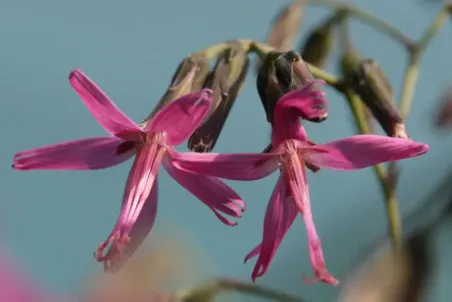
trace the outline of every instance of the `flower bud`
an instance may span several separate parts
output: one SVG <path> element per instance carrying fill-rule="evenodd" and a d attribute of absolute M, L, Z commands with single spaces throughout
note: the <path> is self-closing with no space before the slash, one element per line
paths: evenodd
<path fill-rule="evenodd" d="M 210 152 L 214 147 L 221 132 L 225 122 L 244 82 L 248 71 L 249 63 L 248 53 L 239 42 L 230 42 L 230 46 L 218 57 L 216 64 L 214 68 L 207 78 L 204 87 L 212 89 L 213 91 L 211 111 L 203 124 L 193 133 L 188 142 L 188 148 L 193 151 L 198 152 Z"/>
<path fill-rule="evenodd" d="M 287 52 L 269 52 L 262 66 L 259 69 L 256 83 L 258 92 L 267 116 L 267 121 L 273 124 L 273 113 L 277 102 L 287 92 L 301 88 L 315 79 L 311 73 L 308 66 L 297 52 L 292 50 Z M 312 122 L 323 122 L 327 117 L 327 108 L 324 106 L 319 109 L 319 114 L 315 117 L 308 120 Z"/>
<path fill-rule="evenodd" d="M 384 130 L 389 136 L 403 138 L 409 138 L 402 118 L 395 103 L 393 90 L 383 71 L 375 61 L 370 59 L 364 59 L 358 64 L 354 81 L 354 88 L 373 115 L 380 124 Z"/>
<path fill-rule="evenodd" d="M 452 89 L 450 88 L 445 91 L 445 92 L 442 97 L 440 105 L 438 107 L 436 114 L 435 122 L 435 126 L 439 128 L 450 129 L 452 126 Z"/>
<path fill-rule="evenodd" d="M 300 48 L 303 59 L 310 64 L 319 67 L 323 67 L 333 48 L 334 40 L 334 36 L 332 31 L 335 23 L 338 17 L 335 13 L 334 15 L 323 22 L 312 31 L 309 35 L 304 43 Z"/>
<path fill-rule="evenodd" d="M 202 55 L 192 55 L 192 56 L 185 58 L 179 65 L 171 80 L 171 83 L 167 90 L 149 116 L 144 120 L 143 124 L 148 122 L 161 108 L 170 102 L 182 96 L 202 89 L 202 86 L 206 79 L 210 68 L 208 58 Z"/>

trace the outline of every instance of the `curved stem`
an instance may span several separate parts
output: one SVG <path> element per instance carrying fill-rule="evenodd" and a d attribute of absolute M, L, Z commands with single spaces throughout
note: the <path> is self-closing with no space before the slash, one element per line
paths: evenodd
<path fill-rule="evenodd" d="M 401 240 L 401 220 L 399 212 L 398 203 L 391 185 L 388 181 L 383 166 L 380 164 L 374 166 L 375 173 L 384 195 L 385 202 L 388 219 L 388 224 L 392 246 L 396 249 L 400 246 Z M 349 89 L 344 89 L 343 93 L 344 93 L 348 101 L 354 117 L 359 132 L 362 134 L 370 133 L 362 108 L 363 103 L 359 96 Z"/>
<path fill-rule="evenodd" d="M 201 286 L 194 289 L 177 292 L 175 296 L 178 301 L 190 300 L 191 296 L 205 295 L 206 296 L 212 297 L 224 292 L 233 291 L 257 297 L 269 299 L 274 301 L 289 302 L 304 302 L 305 300 L 299 298 L 279 291 L 260 286 L 250 283 L 244 283 L 239 281 L 228 279 L 219 279 L 206 285 Z"/>
<path fill-rule="evenodd" d="M 338 10 L 342 10 L 346 12 L 351 16 L 363 22 L 373 26 L 376 29 L 394 39 L 403 45 L 406 49 L 411 50 L 413 43 L 412 39 L 407 36 L 394 26 L 386 21 L 382 20 L 371 13 L 357 7 L 351 4 L 336 0 L 308 0 L 308 3 L 312 5 L 320 5 L 325 6 L 332 7 Z M 303 3 L 307 0 L 299 0 Z"/>
<path fill-rule="evenodd" d="M 404 78 L 400 104 L 400 111 L 402 118 L 406 118 L 410 109 L 419 73 L 419 65 L 421 57 L 431 41 L 436 35 L 439 29 L 441 29 L 445 22 L 448 18 L 452 9 L 452 3 L 444 7 L 438 14 L 415 45 L 414 45 L 409 57 L 408 64 Z"/>

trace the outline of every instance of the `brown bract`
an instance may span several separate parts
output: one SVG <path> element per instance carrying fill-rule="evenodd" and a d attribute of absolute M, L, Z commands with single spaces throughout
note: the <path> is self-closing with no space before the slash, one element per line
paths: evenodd
<path fill-rule="evenodd" d="M 219 55 L 215 66 L 207 78 L 203 87 L 213 89 L 212 104 L 210 113 L 203 124 L 193 133 L 188 142 L 188 148 L 193 151 L 198 152 L 210 152 L 214 147 L 220 135 L 226 120 L 245 81 L 248 72 L 249 62 L 248 53 L 239 42 L 230 42 L 228 47 L 224 52 Z"/>

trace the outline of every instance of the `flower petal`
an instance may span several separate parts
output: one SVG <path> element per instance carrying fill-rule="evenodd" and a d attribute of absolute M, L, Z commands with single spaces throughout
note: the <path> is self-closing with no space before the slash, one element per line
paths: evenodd
<path fill-rule="evenodd" d="M 262 154 L 264 153 L 233 153 L 229 154 L 207 153 L 186 152 L 182 153 L 172 151 L 169 153 L 175 166 L 182 170 L 192 173 L 213 176 L 231 180 L 251 181 L 260 179 L 266 177 L 275 171 L 280 166 L 276 159 L 280 153 Z"/>
<path fill-rule="evenodd" d="M 211 99 L 212 90 L 208 89 L 205 89 L 200 91 L 185 95 L 171 102 L 159 111 L 150 122 L 147 127 L 147 131 L 156 132 L 165 132 L 167 136 L 167 141 L 169 145 L 174 146 L 179 145 L 189 138 L 192 133 L 196 130 L 203 121 L 209 111 L 212 100 Z"/>
<path fill-rule="evenodd" d="M 326 168 L 336 170 L 350 170 L 361 169 L 381 163 L 419 156 L 425 154 L 429 149 L 429 145 L 421 143 L 414 142 L 408 139 L 396 138 L 378 135 L 358 135 L 324 144 L 320 144 L 315 146 L 303 147 L 303 157 L 310 163 L 322 168 Z"/>
<path fill-rule="evenodd" d="M 179 183 L 184 188 L 195 196 L 213 211 L 216 216 L 225 224 L 229 226 L 235 226 L 237 223 L 230 220 L 223 215 L 224 214 L 234 217 L 241 217 L 241 213 L 245 211 L 245 204 L 239 195 L 231 188 L 217 178 L 189 173 L 182 170 L 172 164 L 170 158 L 166 157 L 163 164 L 169 175 Z"/>
<path fill-rule="evenodd" d="M 315 121 L 322 121 L 326 119 L 328 115 L 327 106 L 328 102 L 325 97 L 326 93 L 316 87 L 319 85 L 326 85 L 325 81 L 317 79 L 311 82 L 299 89 L 290 91 L 282 96 L 278 102 L 275 109 L 275 116 L 278 115 L 283 116 L 288 112 L 286 111 L 296 112 L 299 117 L 306 120 Z"/>
<path fill-rule="evenodd" d="M 150 232 L 154 224 L 156 217 L 158 205 L 158 175 L 156 177 L 150 194 L 144 203 L 144 205 L 130 231 L 129 236 L 130 239 L 125 246 L 121 250 L 121 247 L 113 244 L 104 257 L 104 270 L 113 273 L 118 271 L 135 252 Z"/>
<path fill-rule="evenodd" d="M 12 167 L 16 170 L 94 170 L 107 168 L 122 163 L 131 157 L 135 151 L 134 143 L 129 143 L 115 137 L 95 137 L 90 138 L 65 142 L 20 152 L 14 155 L 14 162 Z"/>
<path fill-rule="evenodd" d="M 314 270 L 315 278 L 310 280 L 303 276 L 303 281 L 308 284 L 317 283 L 315 282 L 320 281 L 336 286 L 338 285 L 339 281 L 336 279 L 327 271 L 323 253 L 320 240 L 315 227 L 311 210 L 310 202 L 308 201 L 304 203 L 303 211 L 303 218 L 305 225 L 307 233 L 310 259 L 311 264 Z M 308 187 L 306 186 L 306 195 L 309 199 L 309 196 Z"/>
<path fill-rule="evenodd" d="M 272 131 L 272 145 L 277 146 L 281 144 L 286 140 L 292 139 L 305 142 L 307 139 L 307 135 L 305 129 L 300 123 L 300 118 L 315 121 L 322 121 L 328 116 L 327 105 L 324 92 L 313 87 L 319 84 L 324 84 L 324 81 L 320 80 L 315 80 L 301 88 L 287 93 L 280 99 L 276 105 L 274 113 L 274 119 Z"/>
<path fill-rule="evenodd" d="M 291 164 L 283 167 L 283 175 L 290 189 L 291 202 L 297 207 L 302 216 L 305 223 L 308 238 L 309 250 L 311 264 L 315 274 L 315 279 L 311 280 L 304 279 L 306 283 L 312 283 L 320 281 L 336 286 L 339 282 L 327 271 L 320 241 L 315 228 L 312 216 L 308 186 L 306 180 L 306 173 L 302 161 L 297 153 L 292 152 L 289 161 Z"/>
<path fill-rule="evenodd" d="M 119 217 L 112 231 L 105 241 L 99 246 L 95 256 L 98 262 L 109 261 L 112 256 L 108 257 L 108 252 L 104 257 L 103 252 L 109 245 L 116 245 L 118 250 L 122 251 L 130 241 L 129 235 L 139 216 L 143 209 L 150 197 L 157 175 L 161 162 L 165 153 L 165 149 L 159 144 L 149 144 L 144 146 L 138 151 L 128 176 L 124 192 L 122 205 Z"/>
<path fill-rule="evenodd" d="M 298 212 L 293 202 L 287 202 L 287 187 L 282 177 L 280 176 L 271 196 L 268 204 L 264 221 L 263 234 L 263 238 L 259 249 L 259 245 L 255 248 L 246 256 L 245 261 L 259 254 L 259 256 L 252 273 L 252 278 L 253 282 L 266 273 L 275 254 L 282 240 L 295 219 Z"/>
<path fill-rule="evenodd" d="M 116 106 L 104 92 L 88 77 L 79 69 L 74 69 L 69 76 L 69 82 L 73 88 L 91 112 L 94 117 L 105 130 L 112 135 L 124 138 L 124 136 L 120 133 L 138 133 L 142 131 L 136 124 L 123 113 Z M 139 139 L 136 136 L 135 139 Z"/>

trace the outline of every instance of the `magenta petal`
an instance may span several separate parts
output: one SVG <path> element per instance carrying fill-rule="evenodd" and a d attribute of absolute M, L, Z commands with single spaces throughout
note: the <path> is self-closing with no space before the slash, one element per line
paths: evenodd
<path fill-rule="evenodd" d="M 287 187 L 282 176 L 280 176 L 268 204 L 264 221 L 263 234 L 263 238 L 259 252 L 259 256 L 252 273 L 252 279 L 254 282 L 256 278 L 260 277 L 266 273 L 273 258 L 282 240 L 293 223 L 297 215 L 297 209 L 294 203 L 287 200 Z M 257 254 L 257 247 L 246 257 L 250 258 Z"/>
<path fill-rule="evenodd" d="M 208 113 L 210 108 L 212 91 L 209 89 L 205 89 L 200 91 L 183 96 L 171 102 L 160 110 L 151 121 L 147 127 L 147 131 L 154 132 L 162 132 L 166 133 L 168 145 L 175 146 L 181 144 L 199 127 Z"/>
<path fill-rule="evenodd" d="M 357 135 L 343 139 L 324 144 L 320 144 L 315 146 L 304 147 L 302 152 L 306 161 L 319 167 L 337 170 L 350 170 L 361 169 L 381 163 L 419 156 L 425 154 L 429 149 L 429 145 L 415 142 L 411 140 L 377 135 Z"/>
<path fill-rule="evenodd" d="M 91 112 L 94 117 L 107 132 L 121 138 L 125 138 L 120 134 L 134 132 L 138 133 L 141 132 L 140 128 L 122 112 L 117 107 L 103 91 L 88 77 L 79 69 L 74 69 L 69 76 L 69 81 L 71 85 L 76 92 Z M 134 139 L 138 139 L 137 135 Z"/>
<path fill-rule="evenodd" d="M 279 166 L 277 159 L 279 153 L 235 153 L 229 154 L 207 153 L 186 152 L 182 153 L 172 151 L 170 154 L 174 165 L 180 169 L 192 173 L 213 176 L 231 180 L 251 181 L 266 177 L 275 171 Z"/>
<path fill-rule="evenodd" d="M 151 231 L 155 221 L 158 207 L 158 175 L 156 177 L 150 194 L 144 203 L 144 205 L 131 229 L 129 233 L 129 239 L 126 245 L 123 247 L 113 244 L 104 257 L 104 267 L 106 271 L 114 273 L 120 269 L 131 256 L 132 256 L 142 243 L 146 237 Z"/>
<path fill-rule="evenodd" d="M 241 217 L 241 213 L 245 211 L 245 204 L 239 195 L 234 190 L 218 179 L 214 177 L 193 174 L 179 169 L 171 163 L 170 158 L 165 158 L 164 166 L 170 176 L 178 182 L 183 187 L 188 191 L 195 196 L 213 211 L 220 221 L 229 226 L 233 226 L 237 224 L 236 222 L 230 220 L 223 215 L 224 214 L 234 217 Z"/>
<path fill-rule="evenodd" d="M 313 89 L 313 85 L 325 85 L 325 81 L 321 80 L 316 80 L 299 89 L 290 91 L 281 97 L 276 106 L 275 111 L 275 115 L 279 115 L 284 116 L 287 111 L 296 112 L 300 118 L 308 120 L 322 120 L 326 118 L 328 114 L 327 107 L 328 102 L 325 97 L 326 93 L 320 90 Z"/>
<path fill-rule="evenodd" d="M 262 244 L 260 243 L 246 255 L 244 259 L 244 263 L 245 263 L 249 260 L 259 255 L 260 253 Z"/>
<path fill-rule="evenodd" d="M 131 157 L 135 151 L 133 144 L 129 145 L 122 140 L 114 137 L 96 137 L 60 143 L 20 152 L 14 155 L 13 169 L 18 170 L 94 170 L 107 168 L 122 163 Z"/>
<path fill-rule="evenodd" d="M 138 218 L 151 194 L 161 162 L 165 153 L 165 148 L 158 144 L 147 144 L 139 149 L 137 153 L 131 169 L 128 176 L 124 192 L 122 205 L 119 217 L 112 231 L 104 243 L 99 246 L 95 256 L 98 262 L 111 260 L 111 254 L 108 258 L 108 253 L 104 257 L 103 252 L 109 245 L 116 245 L 121 252 L 130 241 L 129 235 Z"/>

